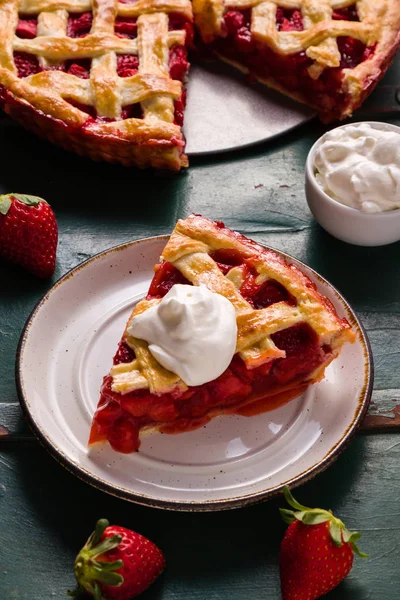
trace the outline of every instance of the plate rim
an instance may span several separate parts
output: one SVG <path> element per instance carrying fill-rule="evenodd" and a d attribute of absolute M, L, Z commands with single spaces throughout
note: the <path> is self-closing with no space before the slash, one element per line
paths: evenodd
<path fill-rule="evenodd" d="M 123 488 L 107 482 L 71 460 L 46 433 L 36 421 L 30 410 L 29 403 L 23 384 L 22 364 L 24 348 L 28 338 L 30 328 L 36 316 L 54 291 L 89 264 L 109 254 L 127 249 L 138 244 L 159 241 L 167 241 L 170 236 L 165 234 L 142 238 L 114 246 L 99 252 L 69 270 L 59 278 L 35 305 L 24 324 L 17 347 L 15 366 L 15 377 L 18 399 L 24 415 L 34 435 L 42 445 L 58 463 L 75 476 L 92 486 L 115 497 L 145 506 L 173 511 L 196 512 L 208 512 L 239 508 L 262 502 L 282 493 L 284 486 L 289 485 L 292 489 L 309 481 L 329 467 L 347 447 L 359 428 L 369 407 L 374 383 L 374 369 L 373 356 L 369 340 L 365 330 L 355 312 L 341 293 L 330 282 L 308 265 L 296 258 L 280 250 L 261 244 L 265 248 L 270 249 L 289 261 L 293 261 L 311 272 L 317 280 L 327 285 L 343 304 L 351 317 L 352 324 L 360 333 L 359 340 L 363 347 L 364 357 L 364 384 L 358 396 L 357 411 L 352 421 L 340 439 L 330 448 L 322 459 L 294 477 L 272 488 L 222 500 L 164 500 Z"/>

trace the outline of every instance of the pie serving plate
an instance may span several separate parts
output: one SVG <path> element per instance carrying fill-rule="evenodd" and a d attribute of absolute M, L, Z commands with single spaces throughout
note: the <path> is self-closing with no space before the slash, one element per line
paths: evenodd
<path fill-rule="evenodd" d="M 367 338 L 354 312 L 335 288 L 310 268 L 287 255 L 282 256 L 300 267 L 332 302 L 340 317 L 346 317 L 357 333 L 356 343 L 345 345 L 340 355 L 328 368 L 324 381 L 310 387 L 302 396 L 281 407 L 255 417 L 230 416 L 218 417 L 201 429 L 177 435 L 154 434 L 143 437 L 140 452 L 129 455 L 118 454 L 107 445 L 87 449 L 87 442 L 93 413 L 97 405 L 102 377 L 109 369 L 124 325 L 135 303 L 145 295 L 157 262 L 168 237 L 161 236 L 135 241 L 106 251 L 81 264 L 57 282 L 39 303 L 28 320 L 20 339 L 16 368 L 18 393 L 22 407 L 36 436 L 57 460 L 78 477 L 104 491 L 133 502 L 172 510 L 205 511 L 238 507 L 266 499 L 281 490 L 284 485 L 295 486 L 311 478 L 331 464 L 345 447 L 361 422 L 368 406 L 373 384 L 372 358 Z"/>

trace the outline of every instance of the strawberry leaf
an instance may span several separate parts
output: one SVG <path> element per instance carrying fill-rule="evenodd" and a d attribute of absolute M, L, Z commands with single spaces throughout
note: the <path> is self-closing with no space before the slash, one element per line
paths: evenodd
<path fill-rule="evenodd" d="M 332 520 L 330 523 L 330 534 L 332 539 L 335 544 L 336 545 L 340 547 L 342 544 L 342 529 L 338 523 Z"/>
<path fill-rule="evenodd" d="M 10 196 L 29 206 L 35 206 L 39 204 L 41 202 L 47 203 L 45 200 L 39 197 L 30 195 L 12 193 Z"/>
<path fill-rule="evenodd" d="M 5 215 L 7 214 L 9 209 L 11 205 L 11 200 L 9 196 L 7 195 L 0 195 L 0 214 Z"/>
<path fill-rule="evenodd" d="M 318 508 L 315 512 L 311 510 L 312 511 L 304 511 L 300 520 L 305 524 L 310 525 L 314 525 L 322 523 L 330 520 L 329 514 L 325 511 L 319 511 Z M 296 513 L 296 518 L 298 518 L 297 515 L 302 513 Z"/>
<path fill-rule="evenodd" d="M 361 552 L 357 545 L 353 542 L 351 544 L 353 550 L 359 557 L 364 558 L 368 558 L 369 556 L 369 554 Z"/>
<path fill-rule="evenodd" d="M 105 530 L 109 525 L 109 521 L 106 519 L 99 519 L 96 524 L 92 539 L 91 540 L 91 546 L 93 546 L 99 543 Z"/>
<path fill-rule="evenodd" d="M 293 511 L 288 509 L 280 508 L 280 510 L 279 508 L 280 514 L 283 520 L 286 524 L 290 524 L 295 520 L 295 516 Z"/>
<path fill-rule="evenodd" d="M 344 528 L 343 533 L 343 540 L 346 542 L 350 543 L 355 553 L 362 558 L 366 558 L 370 555 L 364 553 L 360 551 L 356 543 L 359 539 L 361 537 L 361 533 L 359 532 L 351 532 Z"/>
<path fill-rule="evenodd" d="M 125 579 L 118 573 L 105 570 L 102 567 L 98 568 L 95 565 L 94 569 L 94 573 L 95 581 L 105 584 L 105 585 L 118 587 L 122 585 Z"/>
<path fill-rule="evenodd" d="M 94 584 L 93 595 L 94 600 L 103 600 L 103 598 L 101 592 L 100 586 L 99 586 L 96 581 Z"/>

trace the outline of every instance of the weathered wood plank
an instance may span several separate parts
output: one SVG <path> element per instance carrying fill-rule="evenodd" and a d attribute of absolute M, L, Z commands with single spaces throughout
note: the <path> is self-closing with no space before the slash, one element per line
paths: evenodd
<path fill-rule="evenodd" d="M 211 514 L 179 514 L 136 506 L 103 493 L 75 478 L 48 455 L 39 444 L 35 447 L 11 446 L 0 455 L 0 514 L 1 548 L 18 550 L 18 561 L 12 551 L 0 551 L 0 597 L 4 600 L 62 600 L 74 584 L 73 565 L 75 554 L 89 534 L 97 518 L 105 517 L 114 523 L 134 528 L 159 544 L 166 556 L 167 568 L 160 581 L 143 596 L 143 600 L 242 600 L 250 595 L 252 600 L 280 600 L 278 560 L 279 545 L 285 528 L 279 517 L 278 507 L 285 504 L 279 499 L 245 509 Z M 350 528 L 361 531 L 360 548 L 371 555 L 368 559 L 355 559 L 349 578 L 328 596 L 330 600 L 397 600 L 400 581 L 400 562 L 398 493 L 400 478 L 400 447 L 398 434 L 382 436 L 362 436 L 356 439 L 334 465 L 315 479 L 297 490 L 296 496 L 300 502 L 332 509 Z"/>

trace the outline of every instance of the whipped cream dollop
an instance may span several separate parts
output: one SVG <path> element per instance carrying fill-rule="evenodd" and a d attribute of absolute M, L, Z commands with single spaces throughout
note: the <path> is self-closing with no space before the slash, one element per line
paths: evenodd
<path fill-rule="evenodd" d="M 233 305 L 222 295 L 212 292 L 207 287 L 176 284 L 172 287 L 159 304 L 132 318 L 127 330 L 130 335 L 148 342 L 150 352 L 161 365 L 176 374 L 189 386 L 200 385 L 215 379 L 229 366 L 236 349 L 237 333 L 236 314 Z"/>
<path fill-rule="evenodd" d="M 343 204 L 367 213 L 373 213 L 400 208 L 400 135 L 394 131 L 376 129 L 365 123 L 357 125 L 351 125 L 333 130 L 324 136 L 324 140 L 318 148 L 315 154 L 314 163 L 316 178 L 319 184 L 330 197 Z"/>

